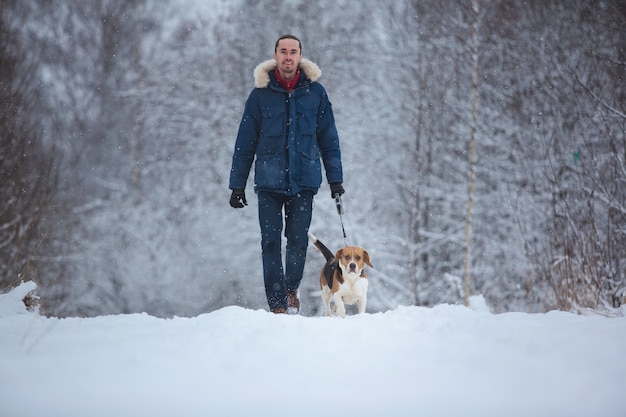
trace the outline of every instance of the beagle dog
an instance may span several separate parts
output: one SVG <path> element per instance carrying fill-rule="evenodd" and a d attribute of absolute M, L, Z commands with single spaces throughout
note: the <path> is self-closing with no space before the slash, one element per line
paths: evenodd
<path fill-rule="evenodd" d="M 366 250 L 360 247 L 350 246 L 339 249 L 335 255 L 309 231 L 308 237 L 315 247 L 323 254 L 327 261 L 320 273 L 320 285 L 326 316 L 331 316 L 331 300 L 334 304 L 334 314 L 340 317 L 345 317 L 346 313 L 345 304 L 352 304 L 357 303 L 359 314 L 364 313 L 366 309 L 368 281 L 365 271 L 365 265 L 372 267 L 369 254 Z"/>

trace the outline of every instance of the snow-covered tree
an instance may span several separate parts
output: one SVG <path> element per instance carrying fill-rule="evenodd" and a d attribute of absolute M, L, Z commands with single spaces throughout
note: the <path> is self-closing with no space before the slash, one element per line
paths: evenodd
<path fill-rule="evenodd" d="M 0 202 L 0 288 L 0 292 L 7 291 L 22 281 L 39 280 L 47 269 L 35 259 L 46 254 L 42 246 L 48 235 L 44 226 L 48 208 L 56 190 L 57 178 L 55 151 L 43 141 L 43 128 L 36 114 L 37 103 L 41 93 L 37 80 L 35 60 L 39 57 L 27 49 L 28 42 L 20 33 L 20 26 L 26 23 L 26 17 L 20 12 L 18 1 L 7 1 L 0 4 Z"/>

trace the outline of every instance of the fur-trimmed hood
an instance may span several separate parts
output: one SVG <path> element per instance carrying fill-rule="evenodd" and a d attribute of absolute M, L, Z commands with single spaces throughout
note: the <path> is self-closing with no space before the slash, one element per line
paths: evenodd
<path fill-rule="evenodd" d="M 276 68 L 278 64 L 274 59 L 271 59 L 259 64 L 254 70 L 255 87 L 260 88 L 266 88 L 269 84 L 270 78 L 268 73 Z M 300 63 L 299 66 L 306 76 L 308 78 L 313 82 L 317 81 L 321 77 L 322 71 L 315 63 L 307 59 L 303 58 Z"/>

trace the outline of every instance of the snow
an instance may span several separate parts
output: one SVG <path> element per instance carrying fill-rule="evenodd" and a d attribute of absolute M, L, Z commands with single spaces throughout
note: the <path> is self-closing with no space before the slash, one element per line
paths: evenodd
<path fill-rule="evenodd" d="M 0 299 L 0 416 L 108 416 L 223 416 L 466 416 L 626 416 L 626 317 L 581 316 L 563 312 L 492 314 L 481 297 L 474 297 L 471 308 L 455 305 L 440 305 L 433 308 L 401 307 L 391 311 L 338 318 L 274 315 L 264 311 L 231 306 L 195 317 L 166 319 L 140 314 L 61 319 L 43 317 L 26 309 L 20 300 L 35 286 L 26 282 Z"/>

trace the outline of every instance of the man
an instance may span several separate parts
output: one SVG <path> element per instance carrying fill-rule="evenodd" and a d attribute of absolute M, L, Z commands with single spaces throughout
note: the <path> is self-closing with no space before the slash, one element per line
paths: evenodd
<path fill-rule="evenodd" d="M 229 187 L 232 191 L 230 203 L 233 208 L 242 208 L 247 205 L 245 189 L 251 166 L 255 160 L 254 190 L 258 196 L 258 212 L 261 234 L 263 268 L 265 291 L 270 310 L 275 313 L 298 314 L 300 307 L 298 289 L 302 278 L 308 243 L 307 234 L 311 220 L 314 197 L 322 183 L 321 160 L 324 166 L 332 196 L 344 194 L 340 146 L 331 105 L 324 87 L 317 81 L 322 73 L 317 65 L 302 57 L 302 44 L 296 36 L 284 35 L 277 40 L 273 59 L 260 64 L 254 69 L 255 86 L 247 100 L 237 136 L 232 162 Z M 285 269 L 282 263 L 282 252 L 283 211 L 286 246 Z"/>

